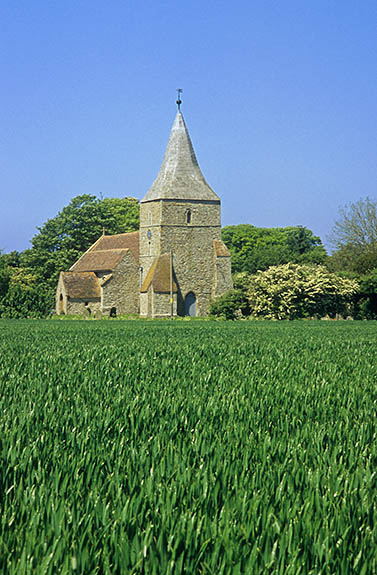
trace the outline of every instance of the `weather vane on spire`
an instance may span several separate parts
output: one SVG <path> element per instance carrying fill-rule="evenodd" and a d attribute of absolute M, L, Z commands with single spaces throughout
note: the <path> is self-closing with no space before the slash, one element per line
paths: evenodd
<path fill-rule="evenodd" d="M 177 89 L 178 98 L 176 102 L 178 106 L 178 111 L 180 111 L 180 107 L 182 102 L 180 96 L 183 91 L 183 90 L 179 88 L 180 89 Z"/>

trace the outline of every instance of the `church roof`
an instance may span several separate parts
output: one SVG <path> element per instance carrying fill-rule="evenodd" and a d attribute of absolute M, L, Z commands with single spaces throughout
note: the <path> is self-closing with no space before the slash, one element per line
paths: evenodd
<path fill-rule="evenodd" d="M 225 244 L 220 240 L 214 240 L 213 242 L 214 246 L 215 254 L 218 257 L 229 257 L 232 255 L 231 254 L 229 250 Z"/>
<path fill-rule="evenodd" d="M 92 272 L 69 272 L 62 272 L 62 278 L 67 296 L 74 299 L 96 299 L 101 297 L 99 278 Z"/>
<path fill-rule="evenodd" d="M 89 249 L 88 252 L 103 250 L 125 249 L 129 249 L 133 254 L 136 260 L 139 261 L 139 231 L 124 233 L 106 236 L 106 235 L 101 236 Z"/>
<path fill-rule="evenodd" d="M 87 251 L 70 269 L 70 271 L 93 271 L 97 272 L 114 270 L 115 268 L 129 251 L 129 249 L 108 249 L 106 250 L 99 250 Z"/>
<path fill-rule="evenodd" d="M 166 199 L 208 201 L 220 202 L 219 198 L 207 183 L 199 167 L 188 131 L 183 118 L 182 114 L 179 109 L 173 125 L 163 161 L 157 177 L 151 187 L 142 200 L 142 203 L 162 199 Z"/>
<path fill-rule="evenodd" d="M 154 292 L 166 293 L 170 293 L 170 275 L 171 271 L 170 264 L 170 254 L 164 254 L 157 257 L 154 261 L 148 272 L 141 288 L 141 292 L 147 292 L 152 284 Z M 173 292 L 177 293 L 177 285 L 173 278 Z"/>

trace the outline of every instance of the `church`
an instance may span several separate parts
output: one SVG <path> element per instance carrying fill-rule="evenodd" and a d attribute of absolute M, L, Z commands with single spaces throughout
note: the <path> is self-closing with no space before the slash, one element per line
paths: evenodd
<path fill-rule="evenodd" d="M 139 232 L 102 236 L 73 264 L 69 271 L 60 274 L 56 295 L 56 314 L 98 316 L 103 315 L 138 314 L 143 317 L 206 316 L 212 300 L 232 288 L 230 252 L 221 239 L 221 213 L 220 199 L 207 183 L 200 169 L 180 107 L 181 102 L 178 98 L 178 111 L 173 124 L 162 164 L 156 179 L 140 203 L 140 223 Z"/>

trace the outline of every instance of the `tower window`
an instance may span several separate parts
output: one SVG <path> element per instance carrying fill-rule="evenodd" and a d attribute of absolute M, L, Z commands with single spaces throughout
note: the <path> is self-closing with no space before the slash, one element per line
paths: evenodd
<path fill-rule="evenodd" d="M 189 224 L 191 223 L 191 210 L 187 210 L 186 213 L 186 223 Z"/>

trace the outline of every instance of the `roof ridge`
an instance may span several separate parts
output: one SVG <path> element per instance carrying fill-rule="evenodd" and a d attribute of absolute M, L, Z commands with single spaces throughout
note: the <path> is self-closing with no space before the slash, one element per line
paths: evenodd
<path fill-rule="evenodd" d="M 130 250 L 131 249 L 127 247 L 125 248 L 114 248 L 100 249 L 94 250 L 96 254 L 102 253 L 105 252 L 120 251 L 118 252 Z"/>
<path fill-rule="evenodd" d="M 123 232 L 116 234 L 111 234 L 104 236 L 106 237 L 115 237 L 128 235 L 135 234 L 139 234 L 139 231 L 137 230 L 135 230 L 131 232 Z M 103 236 L 102 236 L 98 239 L 101 239 Z"/>

